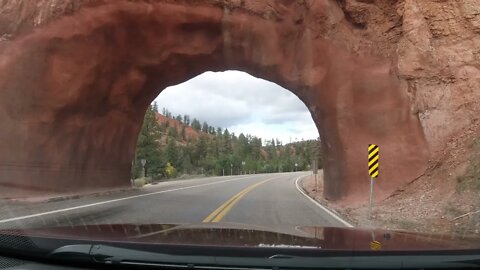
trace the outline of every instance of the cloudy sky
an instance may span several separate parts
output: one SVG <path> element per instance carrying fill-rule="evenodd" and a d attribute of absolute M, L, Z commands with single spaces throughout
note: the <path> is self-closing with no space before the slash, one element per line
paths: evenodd
<path fill-rule="evenodd" d="M 165 106 L 173 115 L 188 114 L 191 119 L 196 118 L 216 127 L 227 128 L 237 134 L 241 133 L 254 135 L 266 139 L 277 138 L 285 143 L 292 141 L 304 139 L 315 139 L 319 136 L 307 107 L 298 98 L 289 91 L 271 82 L 256 78 L 246 73 L 238 71 L 228 71 L 224 72 L 206 72 L 184 83 L 166 88 L 156 99 L 160 111 Z"/>

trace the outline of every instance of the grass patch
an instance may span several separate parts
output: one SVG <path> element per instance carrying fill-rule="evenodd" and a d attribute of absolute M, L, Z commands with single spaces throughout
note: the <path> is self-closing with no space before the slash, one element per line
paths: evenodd
<path fill-rule="evenodd" d="M 390 219 L 389 222 L 394 225 L 400 230 L 410 231 L 414 231 L 419 228 L 420 223 L 417 222 L 404 219 Z"/>
<path fill-rule="evenodd" d="M 462 193 L 468 190 L 479 191 L 480 191 L 480 168 L 479 164 L 476 164 L 471 170 L 469 169 L 466 174 L 457 178 L 456 192 L 458 193 Z"/>
<path fill-rule="evenodd" d="M 134 182 L 134 186 L 137 187 L 143 187 L 146 183 L 145 178 L 137 178 L 139 179 L 135 179 Z"/>
<path fill-rule="evenodd" d="M 464 212 L 456 207 L 450 203 L 448 203 L 444 209 L 444 212 L 448 217 L 453 218 L 454 218 L 463 214 L 464 214 Z"/>
<path fill-rule="evenodd" d="M 468 190 L 480 191 L 480 138 L 477 138 L 471 145 L 472 154 L 470 159 L 469 164 L 464 175 L 457 177 L 457 181 L 456 190 L 457 193 L 462 193 Z"/>
<path fill-rule="evenodd" d="M 453 228 L 453 233 L 460 236 L 469 236 L 474 235 L 479 236 L 480 226 L 480 217 L 477 215 L 473 215 L 461 219 L 456 221 L 455 222 Z"/>

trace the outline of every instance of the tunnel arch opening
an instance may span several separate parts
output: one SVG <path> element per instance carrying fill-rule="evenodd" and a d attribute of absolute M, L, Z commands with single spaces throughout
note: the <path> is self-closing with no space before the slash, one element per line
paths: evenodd
<path fill-rule="evenodd" d="M 164 89 L 149 107 L 140 132 L 133 165 L 133 177 L 144 176 L 146 171 L 152 170 L 149 176 L 154 178 L 173 177 L 183 173 L 222 176 L 234 174 L 288 172 L 311 170 L 312 159 L 319 161 L 321 157 L 319 132 L 308 109 L 302 101 L 292 93 L 276 84 L 240 71 L 229 70 L 222 72 L 205 72 L 185 82 Z M 145 146 L 145 142 L 149 136 L 156 138 L 158 144 Z M 167 168 L 176 170 L 174 176 L 167 173 Z M 150 114 L 156 114 L 157 123 L 153 122 Z M 140 164 L 142 159 L 146 160 L 147 165 Z M 160 158 L 152 156 L 154 151 Z"/>

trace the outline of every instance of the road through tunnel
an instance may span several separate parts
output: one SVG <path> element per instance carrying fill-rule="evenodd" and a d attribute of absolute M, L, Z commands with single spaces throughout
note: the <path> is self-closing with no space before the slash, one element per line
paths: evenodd
<path fill-rule="evenodd" d="M 382 162 L 379 198 L 387 196 L 422 173 L 428 157 L 428 148 L 417 116 L 411 112 L 407 95 L 401 90 L 391 63 L 381 58 L 353 55 L 328 38 L 328 28 L 344 20 L 334 1 L 316 1 L 306 6 L 299 2 L 278 1 L 273 4 L 274 12 L 265 7 L 233 6 L 232 2 L 222 3 L 214 1 L 104 1 L 94 4 L 85 4 L 68 16 L 62 16 L 31 31 L 25 31 L 1 46 L 0 69 L 0 120 L 3 124 L 0 134 L 0 183 L 9 193 L 34 191 L 53 192 L 129 186 L 130 170 L 137 137 L 146 109 L 162 89 L 190 79 L 206 71 L 239 70 L 276 83 L 289 90 L 303 101 L 309 110 L 322 138 L 325 172 L 325 198 L 347 204 L 362 200 L 367 196 L 368 180 L 366 155 L 368 143 L 380 144 Z"/>

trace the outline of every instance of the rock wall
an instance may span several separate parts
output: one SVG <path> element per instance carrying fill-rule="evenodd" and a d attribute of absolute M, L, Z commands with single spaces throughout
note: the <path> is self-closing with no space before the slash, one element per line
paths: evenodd
<path fill-rule="evenodd" d="M 366 146 L 372 142 L 381 145 L 381 180 L 378 185 L 379 199 L 386 197 L 397 188 L 413 180 L 424 172 L 430 154 L 441 148 L 446 139 L 476 120 L 478 113 L 478 72 L 477 49 L 479 22 L 474 1 L 393 1 L 389 0 L 295 1 L 213 0 L 193 1 L 153 0 L 147 1 L 89 0 L 0 0 L 0 119 L 4 128 L 0 132 L 0 184 L 18 192 L 32 190 L 61 191 L 127 185 L 136 139 L 146 107 L 165 87 L 187 80 L 207 70 L 239 69 L 277 83 L 292 91 L 307 105 L 322 137 L 325 151 L 325 194 L 327 198 L 349 204 L 363 201 L 367 193 Z"/>
<path fill-rule="evenodd" d="M 448 138 L 469 127 L 478 119 L 480 106 L 479 48 L 480 40 L 480 6 L 477 0 L 455 0 L 432 1 L 410 0 L 385 1 L 377 0 L 363 1 L 345 0 L 339 2 L 356 36 L 360 38 L 361 49 L 352 48 L 353 52 L 366 52 L 392 59 L 397 69 L 397 74 L 401 81 L 402 88 L 409 96 L 412 112 L 418 115 L 432 154 L 443 148 Z"/>
<path fill-rule="evenodd" d="M 477 1 L 465 1 L 456 1 L 431 2 L 427 4 L 423 1 L 406 1 L 404 10 L 405 34 L 399 45 L 399 72 L 411 97 L 414 111 L 418 113 L 427 138 L 434 149 L 443 148 L 446 139 L 469 126 L 479 118 L 480 77 L 480 60 L 479 56 L 480 34 L 480 7 Z"/>

